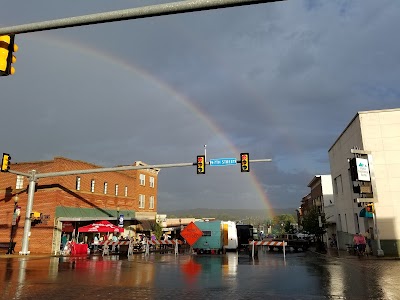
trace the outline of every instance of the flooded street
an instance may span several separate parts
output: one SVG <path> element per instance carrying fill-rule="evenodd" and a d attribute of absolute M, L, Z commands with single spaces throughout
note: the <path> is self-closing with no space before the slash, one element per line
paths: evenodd
<path fill-rule="evenodd" d="M 134 255 L 129 258 L 116 256 L 64 257 L 0 257 L 0 288 L 3 299 L 181 299 L 333 299 L 400 299 L 400 261 L 392 259 L 345 257 L 338 258 L 320 255 L 311 252 L 301 253 L 287 253 L 285 262 L 282 253 L 264 253 L 260 251 L 258 259 L 253 260 L 248 256 L 234 253 L 218 256 L 199 256 L 164 254 Z"/>

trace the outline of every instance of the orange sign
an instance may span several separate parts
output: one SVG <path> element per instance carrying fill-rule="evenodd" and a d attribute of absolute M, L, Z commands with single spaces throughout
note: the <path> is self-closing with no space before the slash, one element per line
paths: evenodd
<path fill-rule="evenodd" d="M 187 242 L 191 247 L 201 236 L 202 238 L 203 232 L 192 222 L 191 222 L 182 230 L 180 234 Z"/>

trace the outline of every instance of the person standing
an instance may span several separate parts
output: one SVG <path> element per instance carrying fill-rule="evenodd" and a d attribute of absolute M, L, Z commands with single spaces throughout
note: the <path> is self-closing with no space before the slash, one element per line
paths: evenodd
<path fill-rule="evenodd" d="M 371 237 L 370 229 L 367 229 L 365 233 L 364 232 L 365 241 L 366 239 L 366 244 L 368 247 L 367 251 L 368 253 L 372 253 Z"/>
<path fill-rule="evenodd" d="M 63 233 L 61 239 L 61 251 L 63 251 L 66 245 L 68 240 L 66 235 L 67 234 Z"/>
<path fill-rule="evenodd" d="M 97 234 L 95 234 L 93 243 L 94 245 L 93 250 L 95 253 L 98 249 L 99 242 L 99 238 L 98 238 Z"/>

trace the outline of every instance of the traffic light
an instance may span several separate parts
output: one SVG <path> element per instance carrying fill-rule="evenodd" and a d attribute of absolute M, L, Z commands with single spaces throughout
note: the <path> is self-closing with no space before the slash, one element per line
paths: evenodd
<path fill-rule="evenodd" d="M 31 224 L 34 226 L 38 224 L 42 223 L 43 214 L 40 212 L 34 211 L 30 213 Z"/>
<path fill-rule="evenodd" d="M 9 154 L 5 153 L 3 153 L 1 168 L 1 172 L 8 172 L 10 168 L 10 166 L 11 156 Z"/>
<path fill-rule="evenodd" d="M 240 154 L 241 158 L 241 172 L 247 172 L 251 171 L 249 169 L 249 153 L 242 153 Z"/>
<path fill-rule="evenodd" d="M 14 43 L 14 39 L 15 35 L 4 35 L 0 36 L 0 76 L 4 76 L 13 75 L 15 72 L 15 68 L 11 65 L 16 62 L 16 58 L 13 54 L 13 52 L 17 52 L 18 50 L 18 46 Z"/>
<path fill-rule="evenodd" d="M 366 209 L 367 212 L 373 213 L 374 211 L 374 206 L 372 202 L 371 204 L 367 204 Z"/>
<path fill-rule="evenodd" d="M 349 160 L 350 168 L 350 173 L 352 181 L 357 181 L 358 179 L 357 166 L 356 159 L 355 157 Z"/>
<path fill-rule="evenodd" d="M 205 174 L 205 155 L 200 155 L 198 156 L 197 157 L 197 174 Z"/>

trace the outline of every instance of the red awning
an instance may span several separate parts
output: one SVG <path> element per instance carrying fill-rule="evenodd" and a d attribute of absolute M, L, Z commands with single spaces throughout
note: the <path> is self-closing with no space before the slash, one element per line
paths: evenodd
<path fill-rule="evenodd" d="M 116 232 L 124 232 L 124 229 L 113 224 L 108 221 L 100 221 L 92 224 L 88 225 L 78 228 L 78 232 L 92 232 L 97 233 Z"/>

